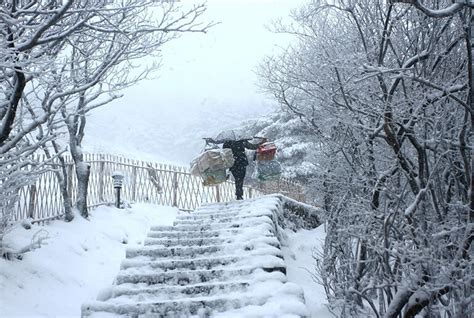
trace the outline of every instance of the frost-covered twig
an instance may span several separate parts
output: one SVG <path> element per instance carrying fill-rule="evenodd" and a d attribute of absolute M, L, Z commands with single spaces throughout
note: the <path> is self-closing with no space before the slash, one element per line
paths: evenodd
<path fill-rule="evenodd" d="M 428 16 L 438 18 L 442 18 L 451 16 L 456 13 L 463 9 L 464 5 L 465 4 L 459 3 L 454 3 L 442 9 L 432 9 L 423 4 L 420 0 L 391 0 L 392 3 L 405 3 L 412 4 L 418 9 Z"/>

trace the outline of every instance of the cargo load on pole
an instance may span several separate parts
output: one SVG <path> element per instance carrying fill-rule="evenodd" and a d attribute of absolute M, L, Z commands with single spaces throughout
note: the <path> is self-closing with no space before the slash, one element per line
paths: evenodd
<path fill-rule="evenodd" d="M 277 148 L 274 142 L 266 142 L 259 146 L 256 152 L 256 160 L 257 158 L 256 167 L 256 178 L 260 181 L 267 181 L 278 180 L 281 175 L 281 165 L 275 158 Z"/>
<path fill-rule="evenodd" d="M 276 153 L 277 148 L 275 144 L 272 142 L 266 142 L 259 146 L 257 150 L 257 161 L 261 161 L 274 160 Z"/>
<path fill-rule="evenodd" d="M 278 161 L 273 159 L 274 160 L 268 160 L 258 161 L 256 167 L 256 171 L 257 179 L 260 181 L 270 181 L 277 180 L 280 178 L 282 169 L 281 170 L 281 165 Z"/>
<path fill-rule="evenodd" d="M 234 165 L 234 158 L 231 149 L 217 149 L 209 149 L 204 151 L 196 158 L 191 162 L 191 167 L 190 171 L 192 175 L 196 176 L 201 177 L 205 186 L 216 185 L 223 182 L 227 181 L 226 170 Z"/>

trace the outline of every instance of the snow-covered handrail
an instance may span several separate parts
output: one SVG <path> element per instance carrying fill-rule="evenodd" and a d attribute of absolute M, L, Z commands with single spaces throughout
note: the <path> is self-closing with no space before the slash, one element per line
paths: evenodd
<path fill-rule="evenodd" d="M 286 196 L 279 194 L 274 195 L 279 198 L 281 203 L 280 210 L 277 214 L 279 226 L 286 229 L 290 229 L 294 231 L 302 229 L 313 229 L 325 222 L 325 214 L 323 209 L 300 202 Z"/>

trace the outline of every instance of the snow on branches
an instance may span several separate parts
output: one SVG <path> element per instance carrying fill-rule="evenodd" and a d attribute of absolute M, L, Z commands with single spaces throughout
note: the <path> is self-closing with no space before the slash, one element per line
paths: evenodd
<path fill-rule="evenodd" d="M 3 219 L 9 219 L 19 189 L 34 181 L 37 171 L 22 168 L 22 160 L 40 151 L 44 151 L 50 158 L 59 157 L 62 168 L 55 170 L 62 188 L 65 210 L 70 212 L 72 203 L 66 187 L 66 170 L 61 156 L 66 148 L 59 145 L 61 138 L 68 137 L 68 148 L 77 166 L 84 167 L 81 144 L 86 128 L 86 113 L 100 107 L 121 96 L 120 91 L 145 78 L 152 72 L 158 69 L 160 58 L 159 52 L 163 45 L 177 38 L 182 32 L 206 32 L 214 23 L 203 23 L 201 19 L 207 7 L 203 4 L 179 6 L 175 1 L 132 0 L 123 2 L 106 0 L 64 1 L 33 0 L 29 1 L 3 1 L 0 10 L 0 93 L 0 203 L 0 212 Z M 79 182 L 76 206 L 82 215 L 87 217 L 87 201 L 88 169 L 80 169 L 76 171 Z M 144 57 L 153 58 L 153 63 L 144 67 L 137 67 L 134 62 Z M 11 179 L 14 174 L 22 174 L 22 178 Z"/>
<path fill-rule="evenodd" d="M 279 25 L 277 31 L 291 33 L 298 41 L 279 56 L 267 58 L 261 65 L 260 72 L 264 88 L 279 102 L 283 109 L 311 129 L 314 141 L 319 145 L 319 156 L 315 156 L 317 199 L 328 212 L 324 259 L 319 268 L 329 300 L 343 316 L 412 317 L 420 313 L 447 312 L 452 316 L 467 316 L 472 307 L 463 295 L 469 295 L 472 272 L 472 198 L 472 114 L 468 96 L 469 80 L 468 73 L 470 40 L 464 28 L 469 18 L 458 4 L 447 1 L 392 1 L 415 4 L 406 6 L 384 1 L 330 1 L 316 0 L 294 12 L 294 23 L 288 27 Z M 429 19 L 423 12 L 438 17 L 443 19 Z"/>

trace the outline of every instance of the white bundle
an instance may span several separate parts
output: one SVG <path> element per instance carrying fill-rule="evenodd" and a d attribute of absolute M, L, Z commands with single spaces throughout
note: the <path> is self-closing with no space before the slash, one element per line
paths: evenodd
<path fill-rule="evenodd" d="M 192 175 L 197 176 L 202 176 L 205 171 L 212 171 L 226 169 L 232 167 L 234 163 L 234 159 L 233 154 L 231 149 L 215 149 L 207 150 L 202 153 L 196 158 L 191 162 L 191 167 L 190 171 Z"/>

